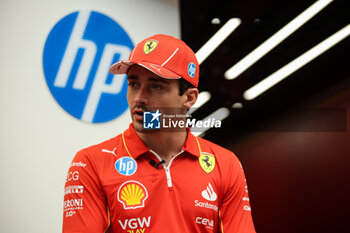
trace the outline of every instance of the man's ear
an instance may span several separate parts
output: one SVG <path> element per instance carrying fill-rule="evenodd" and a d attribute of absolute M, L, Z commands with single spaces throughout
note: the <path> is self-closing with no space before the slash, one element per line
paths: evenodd
<path fill-rule="evenodd" d="M 198 93 L 199 93 L 197 88 L 189 88 L 188 91 L 187 89 L 183 95 L 183 108 L 185 108 L 187 110 L 191 108 L 195 103 L 198 97 Z"/>

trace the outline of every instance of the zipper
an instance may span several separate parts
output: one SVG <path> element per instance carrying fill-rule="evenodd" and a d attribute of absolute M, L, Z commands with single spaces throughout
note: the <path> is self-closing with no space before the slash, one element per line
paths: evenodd
<path fill-rule="evenodd" d="M 170 167 L 174 159 L 178 156 L 184 152 L 184 150 L 180 151 L 179 153 L 172 157 L 168 165 L 168 166 L 163 165 L 163 167 L 165 171 L 167 182 L 167 184 L 169 188 L 172 187 L 172 181 L 170 171 Z M 159 161 L 162 161 L 161 157 L 155 152 L 151 150 L 149 151 L 151 152 L 156 156 Z"/>

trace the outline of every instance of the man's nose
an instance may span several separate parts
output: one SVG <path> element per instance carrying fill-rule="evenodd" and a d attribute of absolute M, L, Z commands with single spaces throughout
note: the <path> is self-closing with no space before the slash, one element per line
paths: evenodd
<path fill-rule="evenodd" d="M 134 100 L 136 104 L 145 105 L 147 105 L 149 102 L 148 95 L 146 87 L 141 87 L 138 91 L 135 97 L 135 100 Z"/>

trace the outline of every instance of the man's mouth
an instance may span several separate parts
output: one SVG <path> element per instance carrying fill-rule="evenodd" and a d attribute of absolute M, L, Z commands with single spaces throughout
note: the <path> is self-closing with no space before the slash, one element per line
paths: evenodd
<path fill-rule="evenodd" d="M 133 118 L 134 116 L 135 120 L 142 121 L 143 119 L 143 114 L 144 110 L 140 109 L 135 109 L 131 112 L 133 113 Z"/>

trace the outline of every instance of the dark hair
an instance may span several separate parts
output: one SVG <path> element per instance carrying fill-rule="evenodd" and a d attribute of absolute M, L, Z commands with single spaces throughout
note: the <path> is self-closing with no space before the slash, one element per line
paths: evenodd
<path fill-rule="evenodd" d="M 193 85 L 184 79 L 182 78 L 180 78 L 179 81 L 179 95 L 181 96 L 190 88 L 196 88 Z"/>

